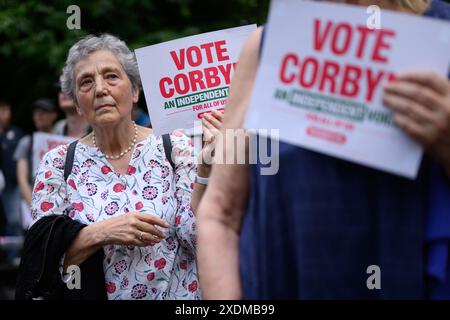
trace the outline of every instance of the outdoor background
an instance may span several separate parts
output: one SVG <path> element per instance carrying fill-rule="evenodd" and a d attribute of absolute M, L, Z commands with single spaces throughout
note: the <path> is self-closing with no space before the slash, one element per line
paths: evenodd
<path fill-rule="evenodd" d="M 146 46 L 190 35 L 255 23 L 260 25 L 265 23 L 270 0 L 107 0 L 91 1 L 57 0 L 30 0 L 26 1 L 0 0 L 0 100 L 6 100 L 11 103 L 13 115 L 12 122 L 27 132 L 33 132 L 31 108 L 33 101 L 42 97 L 50 97 L 56 104 L 58 89 L 56 85 L 69 48 L 81 37 L 93 33 L 97 34 L 105 32 L 118 36 L 127 43 L 132 50 Z M 16 269 L 2 268 L 0 260 L 0 299 L 12 299 L 14 291 Z M 78 5 L 81 11 L 81 30 L 68 30 L 66 23 L 72 13 L 67 14 L 67 8 L 71 5 Z M 146 111 L 145 99 L 141 94 L 140 107 Z M 295 30 L 290 30 L 291 35 L 295 35 Z"/>
<path fill-rule="evenodd" d="M 28 132 L 32 131 L 31 104 L 38 97 L 50 97 L 56 102 L 57 92 L 56 83 L 70 46 L 82 36 L 92 33 L 107 32 L 118 36 L 127 43 L 131 50 L 141 47 L 190 35 L 254 23 L 261 24 L 265 22 L 268 10 L 269 0 L 125 0 L 75 1 L 71 0 L 35 1 L 22 1 L 0 0 L 0 99 L 7 100 L 12 104 L 13 116 L 12 122 Z M 81 10 L 81 30 L 69 30 L 65 24 L 70 15 L 65 12 L 70 5 L 78 5 Z M 142 94 L 139 105 L 146 111 L 145 100 Z"/>

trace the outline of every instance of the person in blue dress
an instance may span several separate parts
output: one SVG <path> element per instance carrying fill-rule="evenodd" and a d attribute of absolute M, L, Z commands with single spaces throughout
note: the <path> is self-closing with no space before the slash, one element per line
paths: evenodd
<path fill-rule="evenodd" d="M 450 226 L 450 82 L 447 78 L 423 71 L 412 71 L 398 76 L 396 81 L 386 86 L 383 102 L 393 113 L 394 122 L 408 135 L 423 146 L 426 154 L 416 180 L 410 180 L 284 143 L 279 145 L 279 172 L 275 175 L 260 175 L 261 163 L 254 165 L 238 164 L 214 165 L 208 188 L 198 210 L 198 262 L 201 285 L 205 299 L 435 299 L 450 298 L 450 262 L 449 258 Z M 259 61 L 262 32 L 262 27 L 250 36 L 243 48 L 230 91 L 222 130 L 241 128 L 249 103 Z M 393 0 L 376 1 L 379 7 L 450 20 L 450 6 L 440 0 L 421 1 Z M 367 282 L 377 267 L 380 275 L 380 290 L 370 290 Z M 368 6 L 374 2 L 368 0 L 336 1 Z M 225 143 L 225 153 L 232 147 Z"/>

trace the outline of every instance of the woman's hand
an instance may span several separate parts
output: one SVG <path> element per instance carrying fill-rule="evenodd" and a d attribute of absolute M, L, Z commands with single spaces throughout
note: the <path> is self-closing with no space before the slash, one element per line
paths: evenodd
<path fill-rule="evenodd" d="M 393 118 L 396 124 L 413 139 L 422 145 L 427 153 L 443 165 L 446 170 L 448 176 L 450 177 L 450 80 L 444 77 L 431 72 L 414 72 L 399 75 L 396 80 L 385 86 L 385 93 L 383 99 L 384 104 L 393 111 Z"/>
<path fill-rule="evenodd" d="M 165 228 L 169 227 L 168 223 L 156 216 L 149 214 L 138 212 L 130 212 L 126 214 L 101 221 L 93 224 L 85 228 L 91 227 L 95 230 L 92 230 L 93 234 L 98 234 L 100 245 L 109 245 L 113 244 L 120 245 L 129 245 L 142 247 L 159 243 L 163 239 L 167 236 L 160 230 L 156 227 L 159 226 Z"/>
<path fill-rule="evenodd" d="M 222 126 L 223 116 L 222 112 L 213 109 L 212 113 L 208 113 L 204 114 L 202 121 L 203 138 L 204 144 L 202 149 L 198 156 L 197 160 L 198 166 L 198 175 L 204 177 L 209 177 L 213 160 L 215 146 L 216 142 L 216 138 L 219 133 Z"/>

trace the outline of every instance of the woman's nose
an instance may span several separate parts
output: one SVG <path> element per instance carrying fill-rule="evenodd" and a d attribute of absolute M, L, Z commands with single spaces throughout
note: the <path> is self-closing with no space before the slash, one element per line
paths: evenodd
<path fill-rule="evenodd" d="M 105 81 L 102 77 L 98 77 L 95 81 L 95 91 L 96 95 L 103 95 L 108 92 L 108 90 L 107 85 Z"/>

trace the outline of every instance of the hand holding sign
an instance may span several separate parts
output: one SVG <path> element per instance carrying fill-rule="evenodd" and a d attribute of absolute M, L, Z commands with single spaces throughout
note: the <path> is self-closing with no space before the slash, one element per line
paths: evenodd
<path fill-rule="evenodd" d="M 202 122 L 203 138 L 204 144 L 202 149 L 198 156 L 197 163 L 198 161 L 198 171 L 201 176 L 209 176 L 209 175 L 213 161 L 214 153 L 216 142 L 216 138 L 220 131 L 222 126 L 223 118 L 223 114 L 219 111 L 215 110 L 210 113 L 205 114 L 203 117 Z"/>
<path fill-rule="evenodd" d="M 422 154 L 422 148 L 416 141 L 424 144 L 426 140 L 440 140 L 449 126 L 442 123 L 443 119 L 448 119 L 446 89 L 440 80 L 430 80 L 437 84 L 431 89 L 417 89 L 420 83 L 417 79 L 400 79 L 396 86 L 389 89 L 389 104 L 397 114 L 394 120 L 390 111 L 382 105 L 383 83 L 395 80 L 395 74 L 413 67 L 441 74 L 441 80 L 448 69 L 450 44 L 447 38 L 449 23 L 408 15 L 384 11 L 382 29 L 374 30 L 368 29 L 361 18 L 365 17 L 365 11 L 362 7 L 308 1 L 278 0 L 272 2 L 257 79 L 254 86 L 252 100 L 245 123 L 246 128 L 279 129 L 280 140 L 312 150 L 413 179 L 417 174 Z M 407 116 L 399 111 L 404 105 L 405 91 L 409 92 L 409 99 L 415 103 L 414 111 Z M 427 92 L 418 99 L 411 94 Z M 295 36 L 290 36 L 287 30 L 296 30 Z M 417 47 L 416 38 L 420 38 L 423 44 Z M 400 129 L 406 124 L 406 134 Z M 441 158 L 443 147 L 438 147 Z M 412 135 L 415 142 L 407 134 Z"/>
<path fill-rule="evenodd" d="M 247 37 L 257 26 L 251 25 L 197 35 L 167 42 L 135 50 L 148 108 L 155 134 L 163 134 L 179 129 L 190 129 L 194 127 L 194 121 L 200 119 L 202 114 L 214 110 L 225 108 L 228 91 L 241 47 Z"/>
<path fill-rule="evenodd" d="M 450 178 L 450 80 L 443 76 L 430 72 L 414 72 L 399 75 L 396 81 L 388 84 L 385 88 L 385 93 L 383 99 L 384 104 L 394 111 L 394 122 L 412 138 L 423 146 L 427 152 L 444 165 Z"/>

